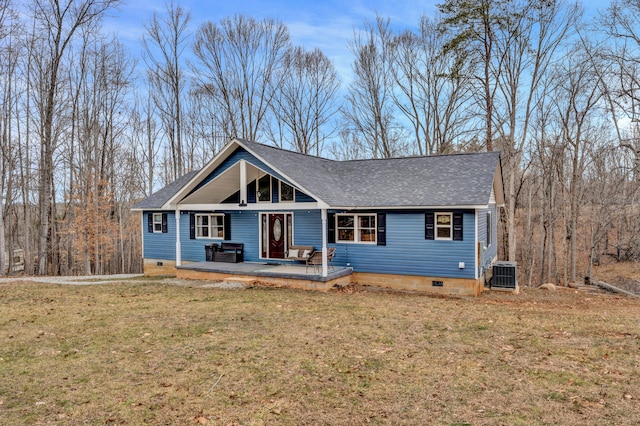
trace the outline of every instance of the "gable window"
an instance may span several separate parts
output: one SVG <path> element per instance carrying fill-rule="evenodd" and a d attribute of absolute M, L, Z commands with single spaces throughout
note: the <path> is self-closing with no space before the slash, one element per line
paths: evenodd
<path fill-rule="evenodd" d="M 224 214 L 195 214 L 195 226 L 196 238 L 224 238 Z"/>
<path fill-rule="evenodd" d="M 337 242 L 373 243 L 376 243 L 376 214 L 336 214 L 336 220 Z"/>
<path fill-rule="evenodd" d="M 435 216 L 436 239 L 441 240 L 452 240 L 452 213 L 436 213 Z"/>
<path fill-rule="evenodd" d="M 265 175 L 257 180 L 256 191 L 256 197 L 258 202 L 271 202 L 271 175 Z"/>
<path fill-rule="evenodd" d="M 295 191 L 294 187 L 284 182 L 280 181 L 280 202 L 293 202 L 295 198 Z"/>
<path fill-rule="evenodd" d="M 156 233 L 162 233 L 162 220 L 163 214 L 161 213 L 154 213 L 153 216 L 153 232 Z"/>

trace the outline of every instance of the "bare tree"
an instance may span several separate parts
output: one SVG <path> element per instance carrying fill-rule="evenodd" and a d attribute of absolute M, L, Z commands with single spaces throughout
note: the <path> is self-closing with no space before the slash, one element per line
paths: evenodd
<path fill-rule="evenodd" d="M 274 125 L 277 130 L 271 132 L 272 141 L 277 144 L 285 142 L 297 151 L 302 153 L 319 155 L 322 150 L 322 144 L 326 137 L 331 136 L 332 130 L 327 125 L 332 116 L 337 112 L 335 96 L 339 86 L 339 80 L 332 62 L 318 48 L 308 53 L 301 46 L 288 51 L 283 59 L 282 70 L 283 75 L 281 87 L 275 94 L 273 103 Z"/>
<path fill-rule="evenodd" d="M 148 76 L 155 105 L 158 110 L 165 137 L 169 140 L 172 162 L 172 181 L 185 173 L 184 163 L 183 132 L 183 120 L 185 104 L 182 97 L 186 86 L 186 77 L 183 69 L 182 58 L 185 49 L 189 42 L 188 26 L 190 21 L 190 14 L 180 7 L 171 3 L 166 5 L 166 17 L 160 17 L 156 12 L 146 27 L 147 34 L 142 40 L 144 51 L 144 59 L 148 67 Z"/>
<path fill-rule="evenodd" d="M 592 56 L 605 58 L 611 70 L 607 73 L 601 71 L 599 77 L 606 86 L 606 93 L 607 101 L 620 146 L 632 153 L 635 159 L 634 174 L 636 181 L 640 182 L 640 140 L 634 136 L 634 127 L 626 125 L 630 122 L 638 122 L 640 118 L 640 4 L 636 1 L 612 1 L 607 11 L 602 13 L 598 22 L 599 26 L 609 38 Z"/>
<path fill-rule="evenodd" d="M 584 194 L 583 176 L 591 153 L 598 142 L 603 140 L 603 132 L 597 116 L 599 102 L 604 95 L 592 63 L 589 59 L 582 44 L 573 49 L 566 61 L 559 65 L 556 70 L 558 84 L 554 96 L 560 135 L 566 150 L 571 174 L 568 181 L 569 209 L 567 228 L 568 234 L 566 238 L 569 244 L 568 280 L 575 281 L 576 275 L 577 232 L 582 198 Z"/>
<path fill-rule="evenodd" d="M 475 122 L 468 109 L 473 69 L 473 61 L 468 61 L 460 50 L 443 50 L 450 37 L 447 31 L 443 31 L 440 21 L 423 16 L 420 21 L 419 34 L 408 31 L 396 36 L 393 42 L 394 52 L 394 65 L 391 69 L 397 88 L 394 99 L 398 107 L 410 122 L 415 142 L 415 151 L 420 155 L 432 155 L 452 152 L 461 139 L 472 137 L 476 129 Z"/>
<path fill-rule="evenodd" d="M 393 59 L 391 46 L 393 38 L 389 20 L 378 17 L 374 23 L 366 23 L 364 31 L 356 31 L 350 48 L 356 58 L 353 64 L 354 77 L 346 96 L 346 104 L 343 109 L 343 114 L 347 129 L 353 135 L 364 142 L 369 155 L 374 158 L 387 158 L 396 156 L 406 151 L 403 142 L 403 130 L 395 118 L 394 102 L 392 94 L 394 86 L 394 80 L 392 71 Z"/>
<path fill-rule="evenodd" d="M 497 27 L 498 30 L 494 48 L 501 58 L 500 65 L 501 71 L 496 74 L 498 81 L 498 95 L 502 113 L 496 112 L 495 122 L 500 123 L 496 130 L 500 137 L 498 147 L 502 153 L 508 206 L 505 212 L 507 225 L 506 230 L 508 238 L 508 258 L 516 261 L 516 217 L 518 206 L 518 197 L 517 188 L 521 186 L 522 175 L 520 171 L 525 146 L 529 141 L 529 128 L 533 112 L 541 96 L 540 92 L 542 79 L 546 76 L 553 62 L 557 60 L 556 51 L 568 38 L 574 30 L 581 17 L 581 9 L 577 6 L 566 6 L 562 1 L 544 2 L 532 2 L 525 1 L 506 3 L 502 8 L 504 16 L 510 18 Z"/>
<path fill-rule="evenodd" d="M 41 144 L 38 191 L 39 195 L 39 215 L 38 274 L 48 273 L 48 246 L 50 235 L 51 218 L 54 213 L 52 209 L 54 199 L 53 195 L 54 183 L 54 152 L 56 148 L 56 136 L 54 132 L 54 122 L 60 99 L 58 89 L 60 74 L 64 56 L 69 48 L 78 29 L 85 26 L 96 24 L 108 9 L 117 5 L 118 0 L 69 0 L 63 3 L 58 0 L 33 0 L 30 6 L 39 34 L 46 41 L 40 44 L 42 51 L 40 72 L 42 96 L 39 107 Z"/>
<path fill-rule="evenodd" d="M 13 86 L 16 75 L 17 57 L 12 35 L 15 28 L 13 12 L 10 8 L 9 0 L 0 0 L 0 85 L 2 93 L 0 97 L 0 152 L 1 156 L 0 163 L 0 276 L 4 275 L 7 268 L 7 260 L 5 256 L 6 239 L 5 232 L 5 208 L 11 204 L 12 178 L 15 165 L 14 159 L 15 155 L 15 150 L 12 143 L 11 124 L 13 113 L 14 99 Z M 13 244 L 9 244 L 9 258 L 11 258 L 11 249 Z"/>
<path fill-rule="evenodd" d="M 194 47 L 194 53 L 199 63 L 194 72 L 198 78 L 199 90 L 209 95 L 215 102 L 217 127 L 221 129 L 227 140 L 234 137 L 239 137 L 252 140 L 258 140 L 268 125 L 267 115 L 271 109 L 273 98 L 282 85 L 283 74 L 279 72 L 283 58 L 290 46 L 288 30 L 284 24 L 270 19 L 259 21 L 240 15 L 225 19 L 218 24 L 207 22 L 200 27 L 196 34 Z"/>

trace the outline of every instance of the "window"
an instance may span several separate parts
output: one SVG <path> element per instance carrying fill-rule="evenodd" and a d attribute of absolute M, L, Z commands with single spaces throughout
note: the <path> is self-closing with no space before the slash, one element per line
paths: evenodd
<path fill-rule="evenodd" d="M 365 216 L 359 216 L 359 234 L 361 242 L 376 242 L 376 230 L 375 225 L 376 219 L 374 215 L 369 215 Z"/>
<path fill-rule="evenodd" d="M 153 216 L 153 232 L 156 233 L 162 233 L 162 218 L 163 214 L 161 213 L 154 213 Z"/>
<path fill-rule="evenodd" d="M 265 175 L 257 180 L 257 184 L 256 186 L 257 190 L 257 194 L 256 194 L 258 202 L 271 202 L 271 175 Z"/>
<path fill-rule="evenodd" d="M 376 214 L 348 215 L 342 214 L 336 216 L 337 242 L 351 242 L 372 243 L 376 243 Z"/>
<path fill-rule="evenodd" d="M 284 182 L 280 181 L 280 202 L 293 202 L 295 198 L 295 189 L 290 185 Z"/>
<path fill-rule="evenodd" d="M 486 219 L 487 234 L 486 237 L 486 245 L 488 248 L 491 244 L 492 227 L 491 212 L 487 212 Z"/>
<path fill-rule="evenodd" d="M 354 241 L 355 235 L 355 224 L 353 215 L 348 216 L 344 215 L 339 215 L 341 216 L 337 216 L 337 223 L 338 241 Z"/>
<path fill-rule="evenodd" d="M 452 240 L 452 213 L 436 213 L 435 216 L 436 239 L 441 240 Z"/>
<path fill-rule="evenodd" d="M 425 214 L 425 239 L 430 240 L 445 240 L 462 241 L 463 239 L 464 211 L 442 212 L 427 211 Z"/>
<path fill-rule="evenodd" d="M 195 214 L 195 224 L 196 238 L 224 238 L 224 214 Z"/>

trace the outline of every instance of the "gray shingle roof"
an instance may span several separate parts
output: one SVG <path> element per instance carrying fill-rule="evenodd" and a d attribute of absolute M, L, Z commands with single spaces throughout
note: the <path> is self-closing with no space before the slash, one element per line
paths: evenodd
<path fill-rule="evenodd" d="M 302 154 L 246 140 L 237 140 L 240 144 L 313 196 L 333 207 L 356 207 L 360 208 L 399 207 L 475 206 L 488 204 L 493 186 L 493 179 L 500 160 L 500 153 L 493 152 L 367 160 L 337 161 Z M 135 205 L 133 209 L 149 209 L 160 208 L 197 173 L 192 171 Z"/>
<path fill-rule="evenodd" d="M 155 209 L 159 209 L 185 185 L 189 182 L 194 175 L 199 171 L 195 170 L 185 174 L 148 197 L 135 204 L 131 209 L 143 209 L 148 210 Z"/>
<path fill-rule="evenodd" d="M 314 195 L 331 206 L 342 207 L 391 207 L 414 206 L 454 206 L 485 205 L 489 202 L 495 172 L 499 162 L 499 152 L 494 152 L 368 160 L 336 161 L 309 156 L 248 141 L 240 141 L 249 149 Z"/>

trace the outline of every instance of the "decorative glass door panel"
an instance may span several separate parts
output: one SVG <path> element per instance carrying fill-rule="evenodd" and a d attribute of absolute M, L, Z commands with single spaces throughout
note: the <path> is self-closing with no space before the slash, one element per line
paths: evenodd
<path fill-rule="evenodd" d="M 261 257 L 267 259 L 284 259 L 286 251 L 293 243 L 293 213 L 260 213 L 261 231 L 260 239 L 261 253 Z"/>

